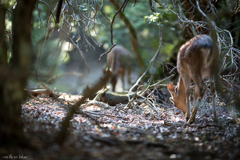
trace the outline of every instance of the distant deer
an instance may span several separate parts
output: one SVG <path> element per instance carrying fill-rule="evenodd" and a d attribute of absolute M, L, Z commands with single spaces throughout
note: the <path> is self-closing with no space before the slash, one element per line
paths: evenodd
<path fill-rule="evenodd" d="M 218 53 L 214 53 L 213 49 L 214 45 L 213 41 L 211 37 L 207 35 L 198 35 L 182 45 L 178 53 L 177 60 L 177 69 L 180 75 L 179 80 L 175 89 L 171 83 L 168 84 L 168 89 L 171 95 L 170 99 L 176 107 L 180 109 L 184 113 L 186 113 L 186 121 L 191 124 L 195 119 L 196 114 L 198 109 L 200 105 L 206 89 L 206 87 L 203 81 L 203 77 L 210 77 L 210 87 L 211 91 L 213 108 L 214 112 L 214 121 L 217 121 L 217 117 L 215 109 L 215 90 L 214 73 L 218 58 Z M 189 101 L 190 91 L 190 85 L 192 79 L 195 84 L 193 95 L 193 109 L 190 118 L 190 105 Z"/>
<path fill-rule="evenodd" d="M 127 75 L 127 80 L 129 85 L 131 83 L 130 80 L 131 67 L 133 63 L 133 59 L 131 54 L 128 50 L 123 47 L 119 45 L 117 46 L 115 46 L 107 56 L 107 64 L 108 66 L 111 70 L 112 74 L 110 80 L 110 82 L 112 86 L 112 91 L 115 92 L 116 82 L 117 84 L 117 78 L 120 77 L 122 81 L 123 87 L 123 88 L 125 87 L 124 82 L 124 77 L 126 73 Z"/>

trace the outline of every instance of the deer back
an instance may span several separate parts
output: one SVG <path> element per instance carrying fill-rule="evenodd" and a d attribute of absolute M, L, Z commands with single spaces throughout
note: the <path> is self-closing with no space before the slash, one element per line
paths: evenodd
<path fill-rule="evenodd" d="M 109 54 L 108 52 L 107 61 L 108 67 L 110 67 L 113 75 L 117 76 L 118 73 L 126 69 L 130 69 L 132 62 L 132 56 L 130 52 L 122 46 L 118 45 L 113 48 Z"/>
<path fill-rule="evenodd" d="M 197 80 L 197 82 L 201 81 L 205 77 L 210 77 L 213 73 L 214 63 L 213 63 L 216 58 L 217 60 L 218 54 L 213 52 L 213 41 L 211 37 L 207 35 L 199 35 L 184 43 L 179 50 L 177 58 L 177 69 L 180 75 L 178 83 L 176 88 L 175 89 L 171 83 L 168 84 L 168 89 L 172 97 L 170 99 L 174 104 L 174 105 L 185 113 L 186 111 L 186 96 L 185 85 L 190 86 L 191 79 L 192 80 Z M 189 77 L 187 82 L 186 80 L 183 76 L 188 77 Z M 199 86 L 200 84 L 194 84 L 199 87 L 206 87 L 204 86 Z"/>
<path fill-rule="evenodd" d="M 177 67 L 179 74 L 184 73 L 188 74 L 191 77 L 196 76 L 200 76 L 203 78 L 209 76 L 212 66 L 214 58 L 216 57 L 212 51 L 213 47 L 213 42 L 211 38 L 207 35 L 198 35 L 187 42 L 181 47 L 178 53 L 177 63 Z"/>

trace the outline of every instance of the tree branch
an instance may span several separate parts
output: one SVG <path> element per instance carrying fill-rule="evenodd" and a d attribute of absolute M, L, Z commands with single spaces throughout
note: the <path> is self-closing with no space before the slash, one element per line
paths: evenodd
<path fill-rule="evenodd" d="M 130 39 L 132 46 L 132 48 L 133 54 L 137 62 L 139 67 L 145 66 L 144 65 L 142 58 L 140 54 L 140 52 L 138 52 L 138 43 L 137 34 L 134 28 L 130 22 L 121 10 L 121 8 L 123 8 L 124 5 L 125 7 L 127 2 L 125 1 L 123 5 L 119 9 L 119 7 L 118 3 L 114 0 L 110 0 L 110 2 L 114 5 L 115 9 L 117 9 L 119 10 L 115 13 L 119 13 L 120 18 L 122 19 L 129 31 Z"/>
<path fill-rule="evenodd" d="M 93 88 L 89 90 L 86 88 L 83 94 L 83 98 L 74 104 L 69 111 L 66 116 L 64 121 L 62 123 L 62 127 L 60 132 L 55 141 L 57 143 L 60 145 L 62 145 L 62 144 L 65 139 L 67 135 L 67 130 L 69 126 L 69 121 L 72 119 L 73 115 L 74 114 L 75 114 L 80 105 L 84 103 L 86 99 L 99 90 L 105 85 L 109 78 L 111 74 L 110 70 L 109 72 L 108 70 L 105 75 Z"/>

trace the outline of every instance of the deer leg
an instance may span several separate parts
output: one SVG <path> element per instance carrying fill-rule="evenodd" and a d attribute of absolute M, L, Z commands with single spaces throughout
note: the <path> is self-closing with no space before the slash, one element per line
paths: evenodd
<path fill-rule="evenodd" d="M 212 98 L 212 102 L 214 113 L 214 119 L 213 117 L 214 122 L 217 122 L 218 121 L 215 108 L 215 88 L 214 77 L 212 74 L 212 77 L 210 79 L 210 86 Z"/>
<path fill-rule="evenodd" d="M 206 89 L 206 87 L 201 77 L 198 77 L 198 78 L 194 80 L 195 79 L 193 79 L 195 83 L 195 88 L 197 85 L 198 89 L 198 90 L 195 103 L 193 104 L 195 105 L 189 120 L 188 119 L 188 123 L 190 123 L 194 122 L 197 111 L 200 105 L 204 94 Z"/>
<path fill-rule="evenodd" d="M 189 101 L 190 95 L 190 80 L 191 80 L 189 76 L 186 74 L 181 74 L 184 76 L 182 77 L 183 79 L 185 89 L 186 101 L 186 113 L 185 118 L 186 116 L 186 120 L 187 122 L 190 116 L 190 105 Z"/>
<path fill-rule="evenodd" d="M 131 70 L 129 69 L 127 69 L 127 80 L 129 85 L 131 85 L 131 80 L 130 76 L 131 74 Z"/>
<path fill-rule="evenodd" d="M 195 110 L 195 105 L 197 97 L 199 90 L 198 86 L 196 84 L 193 91 L 193 107 L 192 112 Z M 195 121 L 195 115 L 193 118 L 193 121 Z M 190 113 L 192 114 L 194 113 Z"/>
<path fill-rule="evenodd" d="M 124 68 L 120 74 L 120 76 L 123 86 L 123 91 L 125 88 L 125 82 L 124 81 L 125 71 Z"/>
<path fill-rule="evenodd" d="M 193 111 L 195 108 L 195 103 L 199 90 L 197 85 L 194 86 L 193 95 Z"/>
<path fill-rule="evenodd" d="M 117 81 L 117 76 L 114 76 L 112 75 L 110 82 L 112 86 L 112 91 L 115 92 L 115 89 Z"/>

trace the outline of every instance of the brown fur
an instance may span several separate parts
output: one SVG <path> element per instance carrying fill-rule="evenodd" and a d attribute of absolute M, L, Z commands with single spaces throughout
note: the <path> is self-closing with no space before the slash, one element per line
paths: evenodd
<path fill-rule="evenodd" d="M 177 69 L 180 75 L 178 84 L 175 89 L 171 83 L 168 84 L 168 89 L 172 97 L 170 99 L 174 104 L 178 108 L 184 112 L 182 113 L 186 113 L 186 120 L 190 123 L 194 121 L 196 113 L 201 102 L 201 100 L 205 92 L 206 87 L 203 81 L 203 77 L 209 77 L 211 82 L 211 91 L 213 103 L 214 113 L 214 120 L 218 120 L 217 119 L 215 108 L 215 91 L 214 76 L 213 72 L 215 67 L 213 62 L 218 58 L 218 53 L 213 53 L 213 42 L 211 38 L 207 35 L 198 35 L 182 45 L 178 53 L 177 62 Z M 190 118 L 190 105 L 189 101 L 190 91 L 190 85 L 192 79 L 195 84 L 193 95 L 194 98 L 193 103 L 193 110 Z"/>
<path fill-rule="evenodd" d="M 130 52 L 122 46 L 118 45 L 119 46 L 115 46 L 107 56 L 107 64 L 109 68 L 110 68 L 112 73 L 111 77 L 110 82 L 111 83 L 113 92 L 115 92 L 115 87 L 117 82 L 117 78 L 120 77 L 122 81 L 123 85 L 124 88 L 124 76 L 126 71 L 128 82 L 130 85 L 130 75 L 132 63 L 132 56 Z"/>

